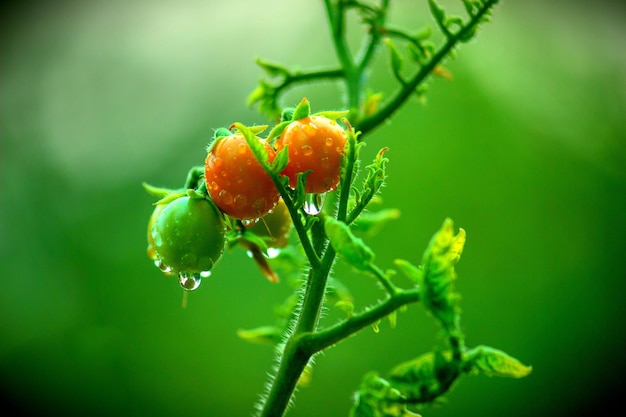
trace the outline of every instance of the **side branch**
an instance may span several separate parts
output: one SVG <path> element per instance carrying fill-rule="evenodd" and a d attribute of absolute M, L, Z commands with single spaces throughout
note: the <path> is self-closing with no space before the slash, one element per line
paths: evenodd
<path fill-rule="evenodd" d="M 302 335 L 301 343 L 304 345 L 306 351 L 311 352 L 319 352 L 354 334 L 364 328 L 373 324 L 403 306 L 420 301 L 420 295 L 419 288 L 413 289 L 400 291 L 374 307 L 367 310 L 359 314 L 355 315 L 344 321 L 319 332 Z"/>

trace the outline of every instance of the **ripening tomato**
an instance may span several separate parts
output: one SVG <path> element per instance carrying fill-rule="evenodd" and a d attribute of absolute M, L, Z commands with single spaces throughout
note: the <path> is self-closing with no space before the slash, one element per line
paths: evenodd
<path fill-rule="evenodd" d="M 247 228 L 256 235 L 266 239 L 267 248 L 284 248 L 288 243 L 289 235 L 292 225 L 292 221 L 287 207 L 282 198 L 281 198 L 273 211 L 260 218 L 253 226 Z"/>
<path fill-rule="evenodd" d="M 322 193 L 336 189 L 339 181 L 341 162 L 345 153 L 344 149 L 347 135 L 344 129 L 334 120 L 321 116 L 312 115 L 292 122 L 284 129 L 275 145 L 278 152 L 288 145 L 289 161 L 287 166 L 281 173 L 289 177 L 291 187 L 295 188 L 297 184 L 297 174 L 309 170 L 313 171 L 307 177 L 305 191 L 309 193 Z"/>
<path fill-rule="evenodd" d="M 279 198 L 279 193 L 272 180 L 255 158 L 243 135 L 239 133 L 217 138 L 210 147 L 205 162 L 205 179 L 208 192 L 215 203 L 224 213 L 236 219 L 245 220 L 260 218 L 274 208 Z M 256 138 L 262 143 L 268 154 L 270 164 L 276 155 L 274 149 L 264 140 Z"/>
<path fill-rule="evenodd" d="M 222 215 L 213 203 L 203 198 L 193 198 L 186 195 L 172 201 L 164 206 L 157 215 L 150 232 L 155 256 L 164 271 L 180 274 L 195 274 L 209 271 L 222 255 L 225 244 L 225 225 Z"/>

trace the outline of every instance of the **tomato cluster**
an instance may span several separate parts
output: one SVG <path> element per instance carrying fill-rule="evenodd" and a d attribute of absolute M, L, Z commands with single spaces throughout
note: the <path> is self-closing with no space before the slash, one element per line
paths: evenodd
<path fill-rule="evenodd" d="M 192 171 L 195 175 L 187 183 L 185 192 L 172 193 L 157 204 L 148 224 L 148 255 L 167 274 L 177 274 L 184 289 L 195 289 L 188 284 L 189 277 L 206 276 L 223 254 L 226 242 L 239 225 L 263 241 L 255 243 L 253 238 L 240 240 L 246 248 L 254 247 L 260 254 L 261 247 L 281 248 L 287 245 L 289 232 L 292 225 L 289 210 L 282 199 L 274 181 L 268 170 L 281 151 L 282 162 L 275 171 L 288 178 L 289 187 L 296 189 L 300 174 L 306 174 L 304 192 L 319 194 L 337 189 L 340 178 L 340 169 L 347 137 L 346 131 L 333 119 L 321 114 L 311 115 L 305 98 L 290 116 L 290 120 L 284 121 L 273 130 L 268 140 L 255 136 L 263 131 L 259 127 L 234 129 L 219 128 L 208 148 L 202 172 Z M 260 151 L 267 159 L 259 162 Z"/>

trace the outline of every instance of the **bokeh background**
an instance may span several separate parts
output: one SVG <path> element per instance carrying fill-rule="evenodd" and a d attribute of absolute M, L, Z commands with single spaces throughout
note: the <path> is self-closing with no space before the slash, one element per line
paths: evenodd
<path fill-rule="evenodd" d="M 179 187 L 191 165 L 201 165 L 212 129 L 235 122 L 266 123 L 265 119 L 244 103 L 262 73 L 252 61 L 258 56 L 304 68 L 335 63 L 321 1 L 136 1 L 20 2 L 3 10 L 0 63 L 0 389 L 3 407 L 17 415 L 162 416 L 250 416 L 274 359 L 271 347 L 241 342 L 235 330 L 273 323 L 273 308 L 291 291 L 287 284 L 272 285 L 263 278 L 241 249 L 228 254 L 181 309 L 182 292 L 174 280 L 164 278 L 146 257 L 146 225 L 153 199 L 140 188 L 143 181 L 166 187 Z M 426 105 L 412 100 L 387 124 L 371 134 L 363 157 L 370 158 L 381 146 L 389 146 L 389 179 L 383 195 L 385 206 L 401 209 L 402 216 L 369 241 L 384 269 L 398 257 L 418 261 L 430 237 L 448 216 L 467 231 L 468 243 L 458 270 L 468 345 L 487 344 L 504 350 L 535 368 L 530 376 L 521 380 L 463 377 L 444 405 L 425 409 L 424 416 L 574 416 L 609 404 L 624 411 L 617 389 L 624 371 L 624 256 L 626 229 L 626 68 L 624 10 L 612 2 L 533 1 L 504 1 L 473 43 L 460 47 L 457 59 L 446 63 L 455 78 L 432 80 Z M 394 365 L 431 349 L 437 340 L 437 327 L 420 305 L 410 307 L 393 330 L 384 322 L 378 335 L 368 329 L 319 356 L 310 386 L 299 391 L 291 416 L 346 416 L 362 375 L 371 369 L 384 373 Z M 359 309 L 383 295 L 371 279 L 338 264 L 337 276 L 352 289 Z M 389 21 L 415 29 L 429 22 L 426 2 L 394 1 Z M 306 94 L 315 110 L 341 107 L 337 88 L 304 87 L 290 93 L 284 105 L 293 105 Z M 389 91 L 395 86 L 385 70 L 372 79 L 376 89 Z M 461 2 L 446 1 L 454 11 Z"/>

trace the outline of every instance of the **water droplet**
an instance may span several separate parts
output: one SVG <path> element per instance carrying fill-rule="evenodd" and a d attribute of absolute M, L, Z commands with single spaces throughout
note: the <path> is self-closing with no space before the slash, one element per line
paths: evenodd
<path fill-rule="evenodd" d="M 172 271 L 172 267 L 169 267 L 171 266 L 165 264 L 162 259 L 156 259 L 154 262 L 156 267 L 158 267 L 162 272 L 167 273 L 171 272 Z"/>
<path fill-rule="evenodd" d="M 329 147 L 333 145 L 333 139 L 331 137 L 327 137 L 325 140 L 325 141 L 326 146 L 330 146 Z"/>
<path fill-rule="evenodd" d="M 224 205 L 229 205 L 233 203 L 233 198 L 232 194 L 228 191 L 224 189 L 219 192 L 218 197 Z"/>
<path fill-rule="evenodd" d="M 303 208 L 306 213 L 310 215 L 315 215 L 319 214 L 322 210 L 326 199 L 326 193 L 319 194 L 310 193 L 306 195 L 304 204 Z"/>
<path fill-rule="evenodd" d="M 276 248 L 268 248 L 267 251 L 267 256 L 269 259 L 273 259 L 279 256 L 280 252 L 281 252 L 280 249 Z"/>
<path fill-rule="evenodd" d="M 330 167 L 329 158 L 327 157 L 322 157 L 320 161 L 322 167 L 326 169 Z"/>
<path fill-rule="evenodd" d="M 259 219 L 257 218 L 253 219 L 248 219 L 242 220 L 242 224 L 246 227 L 248 227 L 248 228 L 253 226 L 257 223 Z"/>
<path fill-rule="evenodd" d="M 212 161 L 215 167 L 218 168 L 222 167 L 224 163 L 224 161 L 222 158 L 216 157 L 212 159 Z"/>
<path fill-rule="evenodd" d="M 190 274 L 182 272 L 179 275 L 179 283 L 182 288 L 187 291 L 194 291 L 200 286 L 202 278 L 199 274 Z"/>
<path fill-rule="evenodd" d="M 210 270 L 205 270 L 207 271 L 201 271 L 199 274 L 201 278 L 207 278 L 212 275 Z"/>
<path fill-rule="evenodd" d="M 151 234 L 154 244 L 155 247 L 160 247 L 164 244 L 163 243 L 162 237 L 157 228 L 155 223 L 152 228 L 151 230 Z"/>
<path fill-rule="evenodd" d="M 310 156 L 313 154 L 313 150 L 311 146 L 307 145 L 303 145 L 301 148 L 302 151 L 305 156 Z"/>
<path fill-rule="evenodd" d="M 246 153 L 246 144 L 244 143 L 239 143 L 237 146 L 237 152 L 242 155 Z"/>
<path fill-rule="evenodd" d="M 198 263 L 198 268 L 204 271 L 209 271 L 212 269 L 213 265 L 213 260 L 209 257 L 202 257 Z"/>
<path fill-rule="evenodd" d="M 234 198 L 234 203 L 235 207 L 240 208 L 242 208 L 246 206 L 247 202 L 247 198 L 245 195 L 241 194 L 237 194 Z"/>
<path fill-rule="evenodd" d="M 254 256 L 253 252 L 250 250 L 248 250 L 247 249 L 246 254 L 249 258 L 253 258 Z"/>

